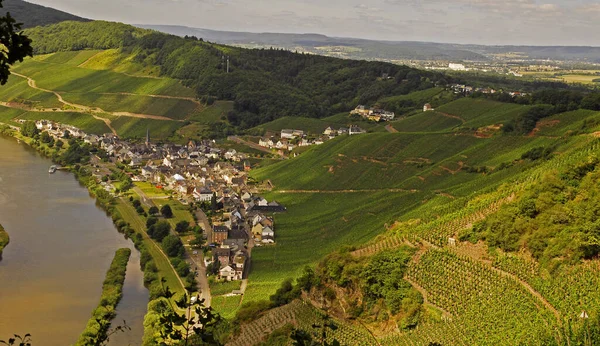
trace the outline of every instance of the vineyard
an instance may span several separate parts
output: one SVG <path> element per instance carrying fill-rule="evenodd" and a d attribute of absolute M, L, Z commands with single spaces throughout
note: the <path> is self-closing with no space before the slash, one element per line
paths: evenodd
<path fill-rule="evenodd" d="M 289 323 L 294 325 L 295 328 L 304 330 L 311 333 L 318 331 L 312 326 L 322 324 L 323 313 L 315 308 L 308 302 L 300 300 L 296 300 L 291 303 L 284 306 L 273 309 L 267 312 L 262 316 L 250 323 L 242 326 L 239 334 L 235 336 L 234 341 L 229 342 L 226 346 L 245 346 L 258 344 L 265 339 L 273 331 Z M 362 327 L 355 325 L 350 325 L 344 322 L 333 319 L 333 321 L 338 328 L 334 331 L 328 331 L 327 336 L 327 341 L 330 342 L 336 339 L 343 345 L 377 345 L 378 343 L 370 333 Z"/>

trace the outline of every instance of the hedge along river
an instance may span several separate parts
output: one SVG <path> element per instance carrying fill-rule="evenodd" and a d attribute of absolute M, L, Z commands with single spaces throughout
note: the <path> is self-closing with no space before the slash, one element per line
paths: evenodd
<path fill-rule="evenodd" d="M 121 324 L 124 319 L 132 330 L 111 336 L 111 345 L 140 345 L 143 334 L 143 318 L 148 304 L 148 292 L 143 285 L 143 274 L 139 266 L 139 252 L 133 248 L 133 243 L 118 232 L 105 212 L 95 205 L 95 200 L 89 196 L 87 189 L 79 184 L 71 173 L 58 171 L 52 175 L 47 172 L 52 162 L 42 157 L 33 149 L 17 142 L 14 138 L 0 136 L 0 222 L 10 235 L 11 241 L 4 251 L 0 266 L 0 339 L 6 340 L 14 334 L 32 334 L 33 345 L 69 345 L 75 343 L 84 329 L 92 311 L 98 304 L 102 290 L 102 284 L 115 252 L 118 248 L 127 247 L 133 250 L 127 269 L 123 297 L 117 308 L 117 316 L 113 321 L 113 325 Z"/>

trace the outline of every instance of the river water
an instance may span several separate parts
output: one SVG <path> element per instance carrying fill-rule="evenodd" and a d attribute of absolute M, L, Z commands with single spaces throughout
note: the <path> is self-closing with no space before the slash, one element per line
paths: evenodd
<path fill-rule="evenodd" d="M 84 329 L 93 309 L 98 305 L 102 287 L 102 283 L 116 250 L 122 247 L 127 247 L 133 250 L 127 270 L 123 298 L 118 307 L 114 324 L 121 324 L 124 319 L 133 330 L 112 337 L 110 345 L 140 345 L 143 333 L 142 323 L 148 300 L 148 292 L 143 286 L 143 274 L 139 267 L 139 254 L 131 242 L 118 233 L 107 215 L 95 205 L 95 200 L 88 195 L 88 191 L 77 182 L 72 174 L 59 171 L 49 175 L 48 169 L 52 162 L 36 153 L 33 149 L 19 143 L 13 138 L 0 136 L 0 222 L 10 235 L 10 244 L 4 249 L 0 267 L 0 340 L 9 338 L 14 334 L 32 334 L 33 345 L 63 346 L 73 344 Z"/>

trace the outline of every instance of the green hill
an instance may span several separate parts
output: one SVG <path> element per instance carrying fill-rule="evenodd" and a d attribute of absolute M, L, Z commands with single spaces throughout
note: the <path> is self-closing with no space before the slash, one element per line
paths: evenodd
<path fill-rule="evenodd" d="M 88 23 L 64 22 L 46 27 L 29 29 L 26 33 L 32 38 L 35 52 L 40 54 L 87 49 L 119 49 L 130 56 L 131 60 L 150 69 L 157 66 L 162 76 L 183 80 L 185 85 L 193 87 L 200 96 L 211 96 L 223 100 L 235 101 L 235 106 L 228 119 L 233 125 L 248 128 L 285 116 L 297 116 L 321 118 L 352 109 L 359 103 L 372 103 L 383 97 L 407 94 L 413 91 L 432 88 L 435 82 L 443 77 L 441 73 L 427 72 L 388 63 L 346 60 L 312 55 L 297 54 L 282 50 L 246 49 L 224 46 L 200 41 L 194 38 L 182 38 L 136 28 L 122 24 L 97 21 Z M 228 74 L 223 59 L 224 55 L 228 56 L 230 61 Z"/>
<path fill-rule="evenodd" d="M 38 26 L 42 26 L 67 21 L 90 21 L 87 19 L 83 18 L 61 11 L 51 8 L 20 0 L 4 0 L 2 4 L 3 6 L 0 12 L 10 12 L 11 16 L 17 19 L 17 22 L 23 23 L 23 28 L 28 28 Z"/>
<path fill-rule="evenodd" d="M 597 264 L 577 266 L 566 264 L 550 286 L 542 284 L 547 276 L 549 257 L 557 264 L 579 246 L 596 255 L 600 247 L 587 248 L 586 241 L 566 243 L 563 235 L 543 233 L 541 224 L 528 231 L 521 228 L 518 219 L 510 227 L 512 234 L 497 229 L 501 215 L 515 215 L 510 206 L 520 206 L 532 188 L 552 175 L 571 174 L 574 168 L 594 161 L 577 177 L 596 176 L 597 139 L 589 135 L 600 129 L 598 112 L 579 111 L 558 114 L 539 123 L 540 129 L 532 136 L 504 135 L 498 132 L 490 138 L 450 132 L 439 132 L 435 121 L 423 126 L 420 122 L 426 116 L 438 120 L 453 119 L 430 112 L 396 122 L 397 129 L 412 118 L 414 122 L 405 124 L 408 133 L 378 133 L 338 138 L 311 149 L 300 156 L 253 171 L 252 176 L 258 180 L 269 180 L 275 188 L 265 196 L 283 203 L 289 210 L 278 216 L 277 246 L 253 250 L 253 268 L 245 300 L 266 299 L 284 278 L 302 275 L 303 265 L 317 263 L 326 255 L 349 246 L 360 247 L 352 256 L 372 256 L 397 248 L 409 241 L 426 256 L 409 263 L 408 278 L 426 294 L 428 303 L 423 307 L 418 318 L 421 332 L 408 330 L 389 334 L 380 344 L 419 344 L 431 342 L 446 344 L 514 344 L 526 330 L 541 345 L 554 338 L 547 327 L 561 329 L 553 315 L 569 314 L 571 310 L 560 308 L 559 298 L 544 308 L 545 301 L 569 295 L 563 289 L 571 270 L 580 271 L 586 278 L 599 274 Z M 320 264 L 332 270 L 321 278 L 327 287 L 335 286 L 337 298 L 346 311 L 337 311 L 350 318 L 357 299 L 362 301 L 360 317 L 366 324 L 389 305 L 367 305 L 359 267 L 330 256 Z M 479 122 L 481 127 L 509 119 L 524 110 L 523 106 L 464 99 L 448 105 L 447 110 L 469 122 Z M 528 243 L 541 234 L 548 238 L 544 261 L 520 263 L 528 258 L 491 250 L 515 251 L 528 248 Z M 583 298 L 581 308 L 597 311 L 592 307 L 600 295 L 590 293 Z M 472 300 L 474 291 L 485 292 L 487 304 Z M 587 237 L 587 231 L 572 227 L 573 237 Z M 489 254 L 483 245 L 471 245 L 467 240 L 487 242 L 491 246 Z M 448 237 L 458 239 L 458 249 L 448 248 Z M 493 329 L 480 332 L 481 321 L 495 325 Z M 530 293 L 530 285 L 535 285 L 535 292 L 542 292 L 542 302 Z M 401 307 L 396 321 L 403 320 L 406 309 Z M 467 286 L 458 278 L 475 277 Z M 460 126 L 458 122 L 448 124 L 447 131 Z M 516 275 L 522 282 L 506 279 L 507 275 Z M 530 263 L 537 263 L 534 273 L 528 271 Z M 369 327 L 377 330 L 382 327 L 375 323 Z M 452 320 L 441 318 L 447 312 Z M 541 155 L 544 147 L 550 156 Z M 447 330 L 444 335 L 433 330 Z M 553 127 L 543 126 L 547 120 Z M 581 259 L 584 251 L 574 257 Z M 489 257 L 495 265 L 490 268 Z"/>

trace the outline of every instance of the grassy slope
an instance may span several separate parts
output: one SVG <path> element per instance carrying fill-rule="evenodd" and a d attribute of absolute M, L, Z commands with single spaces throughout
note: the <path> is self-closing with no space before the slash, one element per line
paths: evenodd
<path fill-rule="evenodd" d="M 62 96 L 69 102 L 85 105 L 92 105 L 100 108 L 108 112 L 125 112 L 154 115 L 167 117 L 176 120 L 181 120 L 185 119 L 197 109 L 198 105 L 190 100 L 158 98 L 142 95 L 108 94 L 71 92 L 73 93 L 63 93 Z"/>
<path fill-rule="evenodd" d="M 177 80 L 136 77 L 108 70 L 96 70 L 77 67 L 67 64 L 57 64 L 29 59 L 15 67 L 15 72 L 25 75 L 34 79 L 39 87 L 59 92 L 112 93 L 124 92 L 142 95 L 161 95 L 194 97 L 193 91 L 182 86 Z"/>
<path fill-rule="evenodd" d="M 502 103 L 483 99 L 462 98 L 456 101 L 449 103 L 437 108 L 436 111 L 453 115 L 460 116 L 465 122 L 464 126 L 475 128 L 504 122 L 515 118 L 528 110 L 529 106 Z"/>
<path fill-rule="evenodd" d="M 29 87 L 26 79 L 16 76 L 11 76 L 6 84 L 0 88 L 0 100 L 7 102 L 16 102 L 23 103 L 32 107 L 51 108 L 60 108 L 64 105 L 59 102 L 55 95 Z"/>
<path fill-rule="evenodd" d="M 442 208 L 448 208 L 448 203 L 494 187 L 514 177 L 527 167 L 527 163 L 518 163 L 513 167 L 486 174 L 467 173 L 458 169 L 463 165 L 497 167 L 502 163 L 518 162 L 522 154 L 531 148 L 563 142 L 556 138 L 497 136 L 486 139 L 463 135 L 424 133 L 403 134 L 376 133 L 358 136 L 338 138 L 311 149 L 303 155 L 253 171 L 252 175 L 259 180 L 270 179 L 276 190 L 266 195 L 267 199 L 276 199 L 288 207 L 288 212 L 276 216 L 276 247 L 256 248 L 253 252 L 253 270 L 245 299 L 267 298 L 284 278 L 295 276 L 303 266 L 314 262 L 326 254 L 344 245 L 357 245 L 366 242 L 385 230 L 384 225 L 409 216 L 418 217 Z M 466 100 L 479 108 L 483 118 L 468 114 L 464 117 L 485 123 L 485 114 L 492 123 L 499 118 L 495 112 L 500 107 L 494 103 L 488 104 L 488 110 L 475 100 Z M 290 194 L 289 190 L 321 190 L 328 193 L 305 191 Z M 406 130 L 422 130 L 422 124 L 415 123 L 413 128 L 407 126 Z M 352 192 L 341 192 L 350 189 L 364 191 Z M 413 190 L 404 192 L 389 189 Z M 460 105 L 466 108 L 467 102 Z"/>
<path fill-rule="evenodd" d="M 145 138 L 147 129 L 150 131 L 150 136 L 152 140 L 160 139 L 164 139 L 172 136 L 175 132 L 178 129 L 184 125 L 183 123 L 174 121 L 168 121 L 148 119 L 125 117 L 119 117 L 112 121 L 112 126 L 116 129 L 119 136 L 127 138 Z"/>
<path fill-rule="evenodd" d="M 218 122 L 222 117 L 226 117 L 228 112 L 233 109 L 233 101 L 216 101 L 214 104 L 207 107 L 199 110 L 195 112 L 190 116 L 189 120 L 196 122 L 200 124 L 208 124 Z"/>
<path fill-rule="evenodd" d="M 445 116 L 437 112 L 432 112 L 431 111 L 417 114 L 407 118 L 394 122 L 393 127 L 400 132 L 422 132 L 429 131 L 427 132 L 440 131 L 449 131 L 462 125 L 462 122 L 458 119 Z"/>

